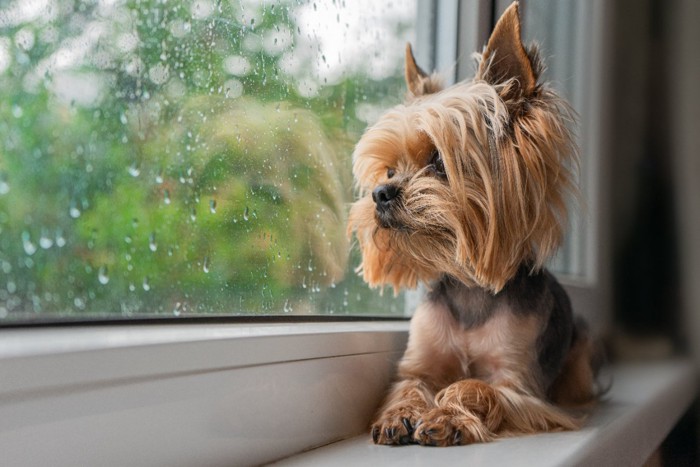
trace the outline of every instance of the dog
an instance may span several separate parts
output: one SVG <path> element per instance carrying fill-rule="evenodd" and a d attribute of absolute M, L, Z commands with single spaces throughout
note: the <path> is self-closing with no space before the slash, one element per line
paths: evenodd
<path fill-rule="evenodd" d="M 353 152 L 353 168 L 359 199 L 350 207 L 348 232 L 355 235 L 363 257 L 358 272 L 370 286 L 393 286 L 395 291 L 426 283 L 428 295 L 412 316 L 407 348 L 398 366 L 398 376 L 370 429 L 376 444 L 449 446 L 481 442 L 520 434 L 577 429 L 581 419 L 564 408 L 589 404 L 597 398 L 593 345 L 584 322 L 573 317 L 569 297 L 544 264 L 559 247 L 567 215 L 566 200 L 576 193 L 574 174 L 578 159 L 572 124 L 576 121 L 572 108 L 540 79 L 543 68 L 536 45 L 525 47 L 521 40 L 517 1 L 503 13 L 481 54 L 476 54 L 476 77 L 444 89 L 437 75 L 424 72 L 416 63 L 409 43 L 406 50 L 405 78 L 408 90 L 405 103 L 388 111 L 364 133 Z"/>

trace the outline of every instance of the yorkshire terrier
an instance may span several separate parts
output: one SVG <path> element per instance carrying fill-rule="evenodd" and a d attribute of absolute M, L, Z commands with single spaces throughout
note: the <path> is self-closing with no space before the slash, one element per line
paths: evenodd
<path fill-rule="evenodd" d="M 415 287 L 420 281 L 428 286 L 427 297 L 412 316 L 408 345 L 398 368 L 398 377 L 370 430 L 375 444 L 414 444 L 442 446 L 484 442 L 500 437 L 577 428 L 580 419 L 561 408 L 587 403 L 596 399 L 592 345 L 583 322 L 574 319 L 566 292 L 544 265 L 560 244 L 566 217 L 566 197 L 575 191 L 573 171 L 577 163 L 577 149 L 572 132 L 573 112 L 564 100 L 539 80 L 543 67 L 536 46 L 525 47 L 521 40 L 517 1 L 504 12 L 480 56 L 475 78 L 444 89 L 437 75 L 429 75 L 416 65 L 409 43 L 406 50 L 405 75 L 408 91 L 405 103 L 388 111 L 362 135 L 353 155 L 353 169 L 360 197 L 351 207 L 348 229 L 356 234 L 363 260 L 358 270 L 371 286 Z"/>

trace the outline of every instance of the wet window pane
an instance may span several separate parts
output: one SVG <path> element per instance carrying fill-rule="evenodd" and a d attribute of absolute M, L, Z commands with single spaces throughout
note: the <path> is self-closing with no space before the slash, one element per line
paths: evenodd
<path fill-rule="evenodd" d="M 208 314 L 403 314 L 402 301 L 370 291 L 353 272 L 359 260 L 346 235 L 344 218 L 353 193 L 349 162 L 354 141 L 381 110 L 398 102 L 403 94 L 403 46 L 415 33 L 415 1 L 335 1 L 142 0 L 17 0 L 0 4 L 0 319 L 7 321 L 68 317 L 186 316 Z"/>

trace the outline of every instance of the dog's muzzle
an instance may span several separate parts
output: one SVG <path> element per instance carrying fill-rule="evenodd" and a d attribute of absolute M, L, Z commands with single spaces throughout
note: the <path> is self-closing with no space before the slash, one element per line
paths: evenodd
<path fill-rule="evenodd" d="M 389 211 L 397 198 L 398 198 L 400 192 L 399 188 L 394 185 L 380 185 L 373 190 L 372 197 L 376 205 L 377 212 L 383 213 Z"/>
<path fill-rule="evenodd" d="M 381 226 L 386 228 L 394 226 L 396 223 L 393 213 L 395 207 L 399 200 L 400 190 L 396 185 L 386 184 L 388 185 L 381 185 L 375 188 L 372 193 L 372 198 L 376 206 L 376 216 L 378 221 Z"/>

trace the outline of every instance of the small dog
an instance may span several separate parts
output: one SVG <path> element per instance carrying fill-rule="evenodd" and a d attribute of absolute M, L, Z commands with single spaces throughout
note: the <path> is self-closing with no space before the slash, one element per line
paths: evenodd
<path fill-rule="evenodd" d="M 526 433 L 576 429 L 579 420 L 554 405 L 569 406 L 588 403 L 596 398 L 592 345 L 583 323 L 574 319 L 566 292 L 543 265 L 560 244 L 566 216 L 565 197 L 575 191 L 571 167 L 577 164 L 577 149 L 569 126 L 574 119 L 567 103 L 538 80 L 543 67 L 536 46 L 524 47 L 521 41 L 518 5 L 514 3 L 503 13 L 479 59 L 475 78 L 443 90 L 438 78 L 419 69 L 408 44 L 405 73 L 408 90 L 406 102 L 388 111 L 361 137 L 353 156 L 353 171 L 361 197 L 351 207 L 348 230 L 355 233 L 363 256 L 359 269 L 370 286 L 414 287 L 420 282 L 427 284 L 430 292 L 412 317 L 408 347 L 399 365 L 398 377 L 370 430 L 375 444 L 459 445 Z"/>

